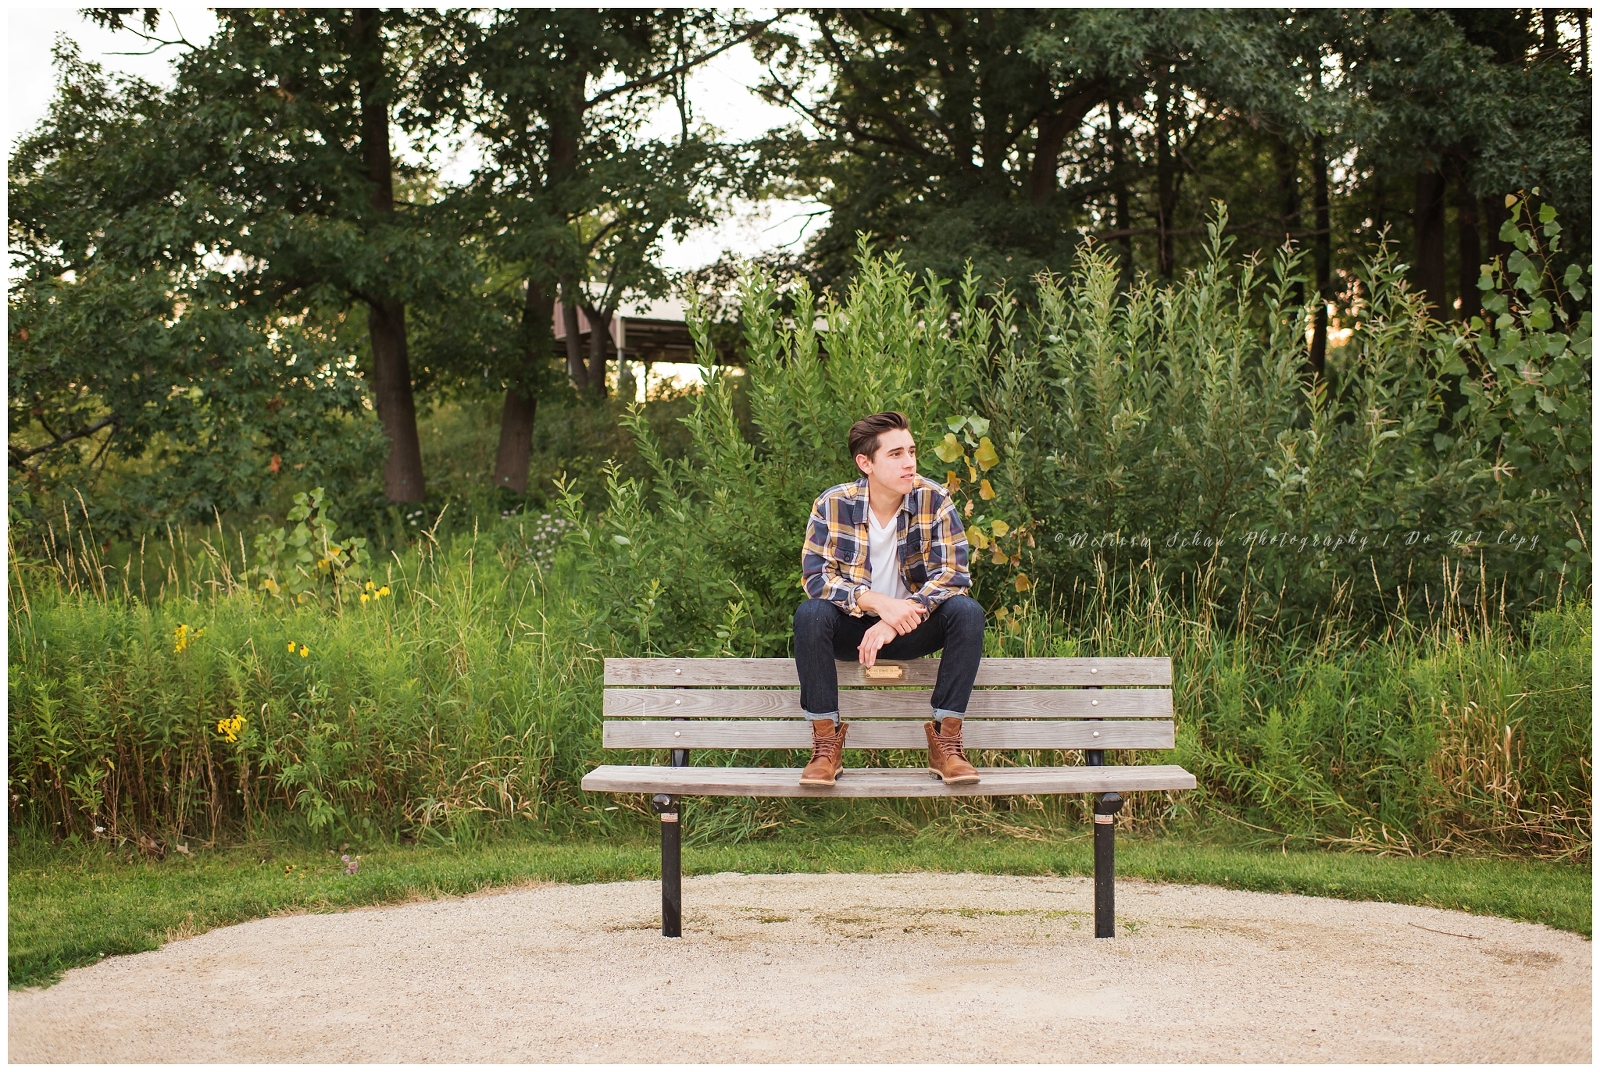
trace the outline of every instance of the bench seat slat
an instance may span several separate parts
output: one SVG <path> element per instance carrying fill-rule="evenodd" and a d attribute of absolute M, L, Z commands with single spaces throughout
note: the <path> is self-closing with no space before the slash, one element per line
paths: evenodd
<path fill-rule="evenodd" d="M 1173 705 L 1170 689 L 1055 689 L 975 691 L 968 702 L 967 715 L 973 719 L 1069 718 L 1074 719 L 1134 718 L 1173 719 Z M 603 700 L 604 716 L 612 718 L 681 717 L 688 718 L 801 718 L 798 690 L 722 690 L 634 688 L 606 688 Z M 931 690 L 896 690 L 850 690 L 839 693 L 840 712 L 845 720 L 915 716 L 931 711 Z"/>
<path fill-rule="evenodd" d="M 800 769 L 697 767 L 664 767 L 603 765 L 588 773 L 580 783 L 585 791 L 663 793 L 687 796 L 728 796 L 858 798 L 981 796 L 1182 790 L 1195 788 L 1195 776 L 1175 765 L 1077 767 L 979 768 L 981 780 L 975 785 L 947 786 L 920 768 L 847 768 L 833 787 L 803 787 L 798 784 Z"/>
<path fill-rule="evenodd" d="M 962 735 L 967 749 L 1170 749 L 1175 745 L 1172 722 L 1142 720 L 1121 722 L 1063 721 L 1043 722 L 963 722 Z M 604 722 L 603 745 L 607 748 L 765 749 L 810 749 L 812 740 L 809 724 L 800 718 L 781 721 L 654 721 Z M 870 749 L 925 749 L 926 734 L 921 721 L 851 722 L 846 747 Z"/>
<path fill-rule="evenodd" d="M 980 687 L 1011 686 L 1171 686 L 1171 661 L 1164 658 L 986 658 L 981 661 L 976 683 Z M 706 686 L 745 686 L 798 687 L 798 677 L 793 659 L 606 658 L 604 684 L 608 685 L 701 687 Z M 839 686 L 849 688 L 891 685 L 934 686 L 940 659 L 927 658 L 889 664 L 906 668 L 901 679 L 869 678 L 857 662 L 839 662 Z"/>

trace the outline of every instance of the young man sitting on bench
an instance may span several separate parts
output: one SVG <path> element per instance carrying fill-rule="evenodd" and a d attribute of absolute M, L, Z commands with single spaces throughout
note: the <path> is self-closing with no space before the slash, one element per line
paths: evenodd
<path fill-rule="evenodd" d="M 886 411 L 858 420 L 849 431 L 848 448 L 863 477 L 824 491 L 813 506 L 802 556 L 803 584 L 809 598 L 795 614 L 795 655 L 802 711 L 811 722 L 814 751 L 799 780 L 802 785 L 832 786 L 843 767 L 841 758 L 848 726 L 840 721 L 836 659 L 873 667 L 878 657 L 908 661 L 942 650 L 930 721 L 925 724 L 930 772 L 948 784 L 972 784 L 980 779 L 961 747 L 961 726 L 980 662 L 985 619 L 981 605 L 969 596 L 968 545 L 958 512 L 943 486 L 917 474 L 916 448 L 904 414 Z"/>

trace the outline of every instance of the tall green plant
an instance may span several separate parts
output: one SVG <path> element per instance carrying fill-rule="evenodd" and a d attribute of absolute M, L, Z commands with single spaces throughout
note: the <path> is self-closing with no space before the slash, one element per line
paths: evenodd
<path fill-rule="evenodd" d="M 1568 335 L 1532 329 L 1554 306 L 1533 294 L 1494 335 L 1457 336 L 1433 320 L 1386 244 L 1364 263 L 1355 317 L 1319 375 L 1310 362 L 1311 312 L 1299 302 L 1302 256 L 1285 247 L 1268 263 L 1232 257 L 1226 212 L 1218 205 L 1205 266 L 1171 285 L 1143 279 L 1124 291 L 1112 252 L 1090 246 L 1070 279 L 1040 278 L 1038 307 L 1024 323 L 1014 297 L 967 274 L 951 302 L 940 280 L 918 281 L 895 260 L 862 253 L 857 281 L 844 296 L 816 298 L 802 284 L 780 314 L 775 284 L 758 273 L 745 278 L 741 293 L 748 367 L 743 377 L 707 366 L 708 386 L 684 421 L 692 441 L 686 458 L 666 460 L 636 411 L 630 420 L 655 486 L 617 484 L 608 512 L 649 533 L 651 552 L 631 558 L 611 548 L 589 560 L 601 575 L 627 562 L 680 564 L 680 547 L 695 546 L 706 562 L 687 574 L 653 566 L 613 587 L 634 594 L 656 584 L 672 610 L 651 633 L 659 650 L 705 649 L 727 599 L 743 599 L 766 651 L 782 652 L 791 608 L 799 599 L 798 552 L 810 503 L 824 487 L 856 476 L 843 444 L 849 422 L 876 409 L 905 410 L 922 442 L 923 470 L 960 497 L 973 548 L 976 593 L 994 609 L 1037 588 L 1060 598 L 1097 571 L 1150 563 L 1167 581 L 1228 605 L 1230 613 L 1311 623 L 1351 601 L 1365 621 L 1491 592 L 1515 614 L 1588 583 L 1587 548 L 1562 541 L 1588 523 L 1586 432 L 1576 427 L 1588 412 L 1587 316 Z M 1463 384 L 1462 354 L 1486 347 L 1501 378 Z M 751 436 L 735 405 L 740 388 L 749 404 Z M 1532 473 L 1507 481 L 1508 466 Z"/>
<path fill-rule="evenodd" d="M 687 458 L 667 458 L 637 408 L 627 420 L 654 472 L 652 507 L 641 483 L 615 480 L 597 529 L 609 537 L 584 537 L 584 560 L 596 575 L 607 621 L 643 622 L 639 594 L 653 591 L 664 611 L 652 633 L 652 651 L 710 651 L 719 647 L 729 601 L 742 604 L 760 654 L 784 654 L 794 605 L 801 599 L 799 556 L 810 506 L 824 488 L 859 477 L 846 446 L 848 427 L 861 416 L 886 409 L 901 409 L 924 435 L 975 404 L 990 319 L 975 279 L 967 280 L 953 309 L 939 280 L 917 281 L 893 259 L 874 259 L 863 252 L 859 277 L 843 299 L 817 298 L 801 283 L 785 315 L 772 280 L 756 272 L 741 282 L 748 371 L 741 377 L 717 367 L 704 320 L 692 319 L 707 383 L 684 422 L 691 439 Z M 742 389 L 757 440 L 748 439 L 736 406 Z M 929 449 L 921 459 L 930 477 L 944 479 L 943 465 Z M 583 504 L 569 497 L 569 517 L 584 522 Z M 638 626 L 630 624 L 623 634 L 642 644 Z"/>
<path fill-rule="evenodd" d="M 1553 206 L 1544 203 L 1536 212 L 1530 199 L 1511 195 L 1506 198 L 1510 214 L 1498 236 L 1514 247 L 1507 257 L 1484 265 L 1479 283 L 1486 317 L 1473 319 L 1471 334 L 1460 340 L 1445 371 L 1459 377 L 1480 450 L 1492 456 L 1493 509 L 1543 536 L 1540 556 L 1546 570 L 1559 574 L 1565 583 L 1588 584 L 1593 556 L 1586 539 L 1592 518 L 1592 310 L 1582 308 L 1593 269 L 1577 263 L 1560 264 L 1562 230 Z"/>

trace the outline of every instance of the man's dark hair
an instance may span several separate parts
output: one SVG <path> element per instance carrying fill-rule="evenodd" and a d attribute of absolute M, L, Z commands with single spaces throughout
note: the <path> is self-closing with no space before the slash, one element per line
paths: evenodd
<path fill-rule="evenodd" d="M 909 422 L 904 414 L 895 410 L 873 414 L 854 423 L 849 430 L 848 441 L 850 456 L 853 461 L 858 455 L 865 455 L 870 459 L 874 457 L 879 444 L 879 438 L 885 432 L 896 429 L 909 431 Z"/>

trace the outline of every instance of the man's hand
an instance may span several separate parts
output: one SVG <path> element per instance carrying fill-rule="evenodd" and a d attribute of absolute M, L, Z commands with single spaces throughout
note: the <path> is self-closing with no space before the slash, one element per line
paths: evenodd
<path fill-rule="evenodd" d="M 859 663 L 864 667 L 873 667 L 878 651 L 886 644 L 898 636 L 893 627 L 888 624 L 887 620 L 882 619 L 867 630 L 858 648 Z"/>
<path fill-rule="evenodd" d="M 887 624 L 893 631 L 891 637 L 910 633 L 920 626 L 927 615 L 928 611 L 925 605 L 914 600 L 892 598 L 870 591 L 858 597 L 858 604 L 863 610 L 880 617 L 880 624 Z"/>

